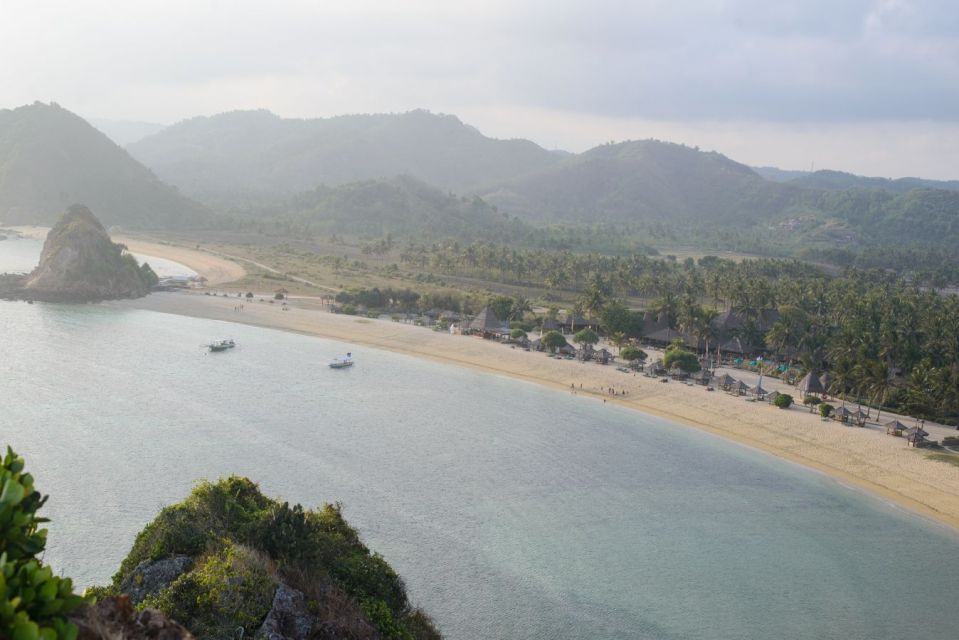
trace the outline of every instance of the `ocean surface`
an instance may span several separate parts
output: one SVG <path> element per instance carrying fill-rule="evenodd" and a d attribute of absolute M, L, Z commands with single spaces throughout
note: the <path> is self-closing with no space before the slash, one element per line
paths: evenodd
<path fill-rule="evenodd" d="M 141 529 L 166 504 L 181 500 L 197 480 L 239 473 L 255 479 L 266 493 L 309 506 L 340 500 L 349 521 L 405 577 L 413 602 L 426 608 L 451 640 L 491 638 L 572 639 L 956 639 L 955 599 L 959 581 L 959 536 L 812 471 L 668 421 L 530 384 L 323 339 L 233 324 L 96 305 L 0 303 L 0 445 L 10 444 L 25 457 L 41 491 L 52 496 L 43 511 L 52 519 L 46 561 L 84 585 L 106 583 Z M 223 336 L 237 339 L 238 349 L 209 355 L 198 345 Z M 330 371 L 327 360 L 350 350 L 358 362 L 351 370 Z"/>

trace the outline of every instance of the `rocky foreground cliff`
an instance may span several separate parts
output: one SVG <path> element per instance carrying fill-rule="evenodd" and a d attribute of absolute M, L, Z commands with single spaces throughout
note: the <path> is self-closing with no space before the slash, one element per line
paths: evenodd
<path fill-rule="evenodd" d="M 82 205 L 72 205 L 47 235 L 38 266 L 27 276 L 4 276 L 0 281 L 0 296 L 21 299 L 72 302 L 86 302 L 122 298 L 133 298 L 146 295 L 158 279 L 148 265 L 139 266 L 133 256 L 125 251 L 125 246 L 112 242 L 105 228 L 88 208 Z"/>
<path fill-rule="evenodd" d="M 338 504 L 313 511 L 265 497 L 249 479 L 237 477 L 199 484 L 185 501 L 166 508 L 140 533 L 109 586 L 91 589 L 82 595 L 75 594 L 71 579 L 59 576 L 42 562 L 47 532 L 39 526 L 47 520 L 37 515 L 47 498 L 38 492 L 22 458 L 9 449 L 0 459 L 0 640 L 214 640 L 252 638 L 266 640 L 440 640 L 440 635 L 427 615 L 410 604 L 402 580 L 380 555 L 371 552 L 344 519 Z"/>

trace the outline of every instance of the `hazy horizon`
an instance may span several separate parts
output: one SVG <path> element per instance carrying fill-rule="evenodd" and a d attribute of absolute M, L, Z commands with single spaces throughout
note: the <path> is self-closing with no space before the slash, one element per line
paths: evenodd
<path fill-rule="evenodd" d="M 494 2 L 466 8 L 427 0 L 396 7 L 366 1 L 343 6 L 288 1 L 265 10 L 252 3 L 145 2 L 134 5 L 7 2 L 0 11 L 0 55 L 17 62 L 0 70 L 5 106 L 52 100 L 91 118 L 165 123 L 237 109 L 265 108 L 287 117 L 325 117 L 347 113 L 402 112 L 417 108 L 456 115 L 493 138 L 527 138 L 543 146 L 577 152 L 610 140 L 657 138 L 715 150 L 746 164 L 806 170 L 813 166 L 876 176 L 954 179 L 959 150 L 959 17 L 947 2 L 928 0 L 854 0 L 838 6 L 826 2 L 690 1 L 677 6 L 653 0 L 635 3 L 606 0 L 598 5 Z"/>

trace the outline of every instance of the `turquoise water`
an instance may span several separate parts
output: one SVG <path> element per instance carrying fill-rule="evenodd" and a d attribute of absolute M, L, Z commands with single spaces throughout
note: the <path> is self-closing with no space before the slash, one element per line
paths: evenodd
<path fill-rule="evenodd" d="M 47 561 L 84 584 L 106 583 L 137 533 L 163 505 L 183 498 L 197 479 L 237 473 L 256 479 L 267 493 L 312 506 L 338 499 L 365 539 L 405 577 L 413 600 L 428 609 L 450 639 L 523 638 L 781 639 L 785 638 L 954 639 L 959 541 L 953 534 L 805 469 L 660 419 L 503 378 L 305 336 L 225 323 L 92 305 L 70 306 L 0 302 L 0 439 L 25 455 L 41 489 L 52 496 L 45 510 L 52 519 Z M 197 345 L 227 335 L 241 345 L 231 352 L 207 356 Z M 325 362 L 350 349 L 359 363 L 351 370 L 331 371 Z"/>

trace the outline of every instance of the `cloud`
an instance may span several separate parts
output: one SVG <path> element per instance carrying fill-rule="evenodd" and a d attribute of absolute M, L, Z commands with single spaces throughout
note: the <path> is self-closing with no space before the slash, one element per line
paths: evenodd
<path fill-rule="evenodd" d="M 704 123 L 826 129 L 895 122 L 948 127 L 959 121 L 959 14 L 952 0 L 603 0 L 564 2 L 560 0 L 489 0 L 469 4 L 435 0 L 325 2 L 292 0 L 269 3 L 247 0 L 85 0 L 0 0 L 0 83 L 3 106 L 53 99 L 76 111 L 98 116 L 168 122 L 202 113 L 261 106 L 291 116 L 321 116 L 353 112 L 400 111 L 421 107 L 458 113 L 495 113 L 508 120 L 510 112 L 564 114 L 567 123 L 601 121 L 676 123 L 696 132 Z M 508 128 L 508 121 L 476 121 L 480 127 Z"/>

